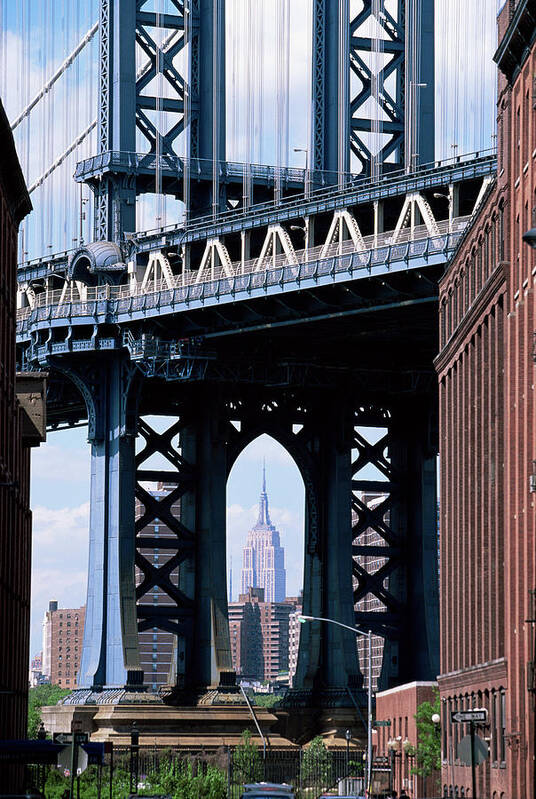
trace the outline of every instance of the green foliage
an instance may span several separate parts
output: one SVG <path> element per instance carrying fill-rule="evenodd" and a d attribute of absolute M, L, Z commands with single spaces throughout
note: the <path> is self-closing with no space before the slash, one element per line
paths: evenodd
<path fill-rule="evenodd" d="M 264 768 L 259 751 L 256 745 L 251 742 L 252 735 L 249 730 L 245 730 L 241 736 L 241 742 L 235 749 L 233 753 L 233 774 L 234 782 L 243 784 L 261 781 L 263 777 Z"/>
<path fill-rule="evenodd" d="M 56 685 L 47 684 L 34 687 L 29 689 L 28 714 L 28 739 L 35 739 L 42 719 L 41 714 L 41 709 L 43 706 L 54 705 L 62 698 L 68 695 L 71 692 Z"/>
<path fill-rule="evenodd" d="M 46 799 L 62 799 L 64 792 L 69 790 L 70 784 L 70 778 L 64 776 L 62 770 L 51 768 L 46 781 L 45 792 Z M 97 799 L 98 793 L 98 770 L 96 766 L 90 766 L 80 777 L 80 793 L 81 799 Z M 112 795 L 113 799 L 123 799 L 128 795 L 130 786 L 129 773 L 123 768 L 114 768 Z M 104 769 L 101 797 L 109 797 L 108 769 Z"/>
<path fill-rule="evenodd" d="M 273 694 L 254 694 L 254 702 L 257 706 L 270 708 L 277 704 L 280 700 L 280 696 Z"/>
<path fill-rule="evenodd" d="M 321 736 L 316 736 L 310 743 L 303 753 L 301 771 L 301 775 L 303 782 L 327 788 L 331 782 L 330 776 L 331 772 L 329 753 Z"/>
<path fill-rule="evenodd" d="M 426 778 L 441 767 L 441 739 L 440 724 L 433 724 L 432 717 L 435 714 L 441 715 L 440 697 L 437 691 L 433 702 L 424 702 L 418 707 L 415 716 L 417 728 L 416 765 L 412 772 Z"/>
<path fill-rule="evenodd" d="M 148 795 L 158 793 L 171 795 L 175 799 L 217 799 L 225 799 L 227 792 L 227 780 L 225 772 L 213 765 L 207 765 L 203 767 L 199 763 L 195 769 L 193 762 L 174 762 L 170 761 L 166 764 L 161 765 L 159 769 L 150 773 L 147 777 L 144 788 L 140 790 L 140 795 Z"/>
<path fill-rule="evenodd" d="M 358 761 L 350 759 L 348 763 L 349 772 L 349 776 L 355 777 L 364 776 L 364 765 L 363 760 Z"/>
<path fill-rule="evenodd" d="M 176 761 L 168 760 L 147 775 L 144 782 L 144 787 L 139 789 L 139 795 L 167 794 L 175 799 L 226 799 L 227 789 L 227 777 L 223 770 L 213 765 L 194 764 L 188 761 Z M 57 769 L 51 769 L 47 779 L 45 793 L 47 799 L 61 799 L 65 791 L 69 789 L 70 779 Z M 80 799 L 98 799 L 97 787 L 98 771 L 97 767 L 90 767 L 80 776 Z M 112 793 L 113 799 L 125 799 L 130 790 L 130 780 L 129 771 L 123 766 L 114 767 Z M 108 769 L 104 769 L 101 797 L 109 798 Z"/>

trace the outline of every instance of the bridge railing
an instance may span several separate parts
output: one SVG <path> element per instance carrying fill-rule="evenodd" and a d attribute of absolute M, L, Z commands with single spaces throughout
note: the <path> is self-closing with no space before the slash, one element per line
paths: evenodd
<path fill-rule="evenodd" d="M 308 192 L 294 193 L 279 200 L 277 204 L 278 208 L 290 207 L 300 202 L 326 199 L 334 195 L 340 196 L 351 195 L 358 191 L 370 189 L 379 186 L 392 185 L 393 189 L 402 182 L 405 186 L 408 182 L 425 181 L 442 169 L 456 168 L 472 170 L 482 164 L 493 160 L 496 155 L 496 148 L 490 148 L 420 165 L 413 171 L 409 172 L 403 169 L 398 169 L 376 176 L 362 176 L 351 173 L 344 173 L 310 172 L 308 182 L 313 187 L 320 184 L 320 188 L 313 188 Z M 205 227 L 216 220 L 221 222 L 246 216 L 251 217 L 275 208 L 272 200 L 242 208 L 220 212 L 216 216 L 210 215 L 141 231 L 136 234 L 136 238 L 156 236 L 180 228 L 190 231 Z M 298 170 L 302 174 L 302 180 L 305 170 Z M 245 165 L 236 164 L 237 168 Z"/>
<path fill-rule="evenodd" d="M 287 256 L 282 253 L 273 257 L 259 270 L 259 259 L 233 263 L 231 271 L 220 266 L 200 281 L 198 273 L 193 270 L 174 277 L 171 284 L 164 279 L 133 285 L 85 287 L 74 284 L 67 288 L 44 292 L 36 297 L 34 308 L 26 307 L 16 312 L 20 330 L 31 317 L 41 321 L 53 318 L 70 318 L 74 316 L 89 316 L 106 312 L 110 301 L 115 301 L 115 312 L 119 314 L 170 305 L 196 303 L 242 293 L 247 294 L 279 285 L 296 284 L 308 279 L 316 281 L 329 275 L 336 279 L 338 274 L 366 272 L 382 266 L 389 270 L 390 263 L 420 259 L 427 259 L 434 255 L 452 252 L 470 217 L 462 217 L 454 220 L 449 232 L 447 223 L 439 223 L 440 232 L 439 236 L 430 236 L 424 225 L 414 229 L 401 231 L 398 242 L 392 243 L 393 231 L 378 237 L 369 236 L 364 239 L 370 249 L 357 251 L 352 241 L 296 251 L 297 263 L 289 263 Z"/>

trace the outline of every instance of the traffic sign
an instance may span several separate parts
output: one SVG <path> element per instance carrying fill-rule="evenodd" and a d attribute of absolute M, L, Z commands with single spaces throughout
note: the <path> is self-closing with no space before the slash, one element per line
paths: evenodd
<path fill-rule="evenodd" d="M 451 711 L 451 723 L 486 723 L 488 716 L 486 708 L 476 709 L 468 711 Z"/>
<path fill-rule="evenodd" d="M 375 727 L 387 727 L 391 726 L 391 721 L 389 720 L 375 720 L 377 721 L 373 721 L 372 726 Z"/>
<path fill-rule="evenodd" d="M 459 743 L 457 749 L 457 754 L 460 761 L 467 766 L 472 766 L 471 743 L 471 736 L 467 734 Z M 486 760 L 489 754 L 488 744 L 475 734 L 473 747 L 474 749 L 474 764 L 475 766 L 480 764 Z"/>
<path fill-rule="evenodd" d="M 88 733 L 82 732 L 71 732 L 67 733 L 62 732 L 58 733 L 53 733 L 53 742 L 58 744 L 65 745 L 69 745 L 73 743 L 73 737 L 78 745 L 84 744 L 88 742 L 89 738 Z"/>
<path fill-rule="evenodd" d="M 58 744 L 65 745 L 71 744 L 73 739 L 73 733 L 53 733 L 53 742 Z"/>

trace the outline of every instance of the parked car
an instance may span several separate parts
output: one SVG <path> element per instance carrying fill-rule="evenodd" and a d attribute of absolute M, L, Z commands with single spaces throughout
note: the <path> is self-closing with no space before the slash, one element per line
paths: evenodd
<path fill-rule="evenodd" d="M 281 784 L 265 782 L 246 784 L 241 799 L 294 799 L 294 790 L 292 786 L 287 784 Z"/>

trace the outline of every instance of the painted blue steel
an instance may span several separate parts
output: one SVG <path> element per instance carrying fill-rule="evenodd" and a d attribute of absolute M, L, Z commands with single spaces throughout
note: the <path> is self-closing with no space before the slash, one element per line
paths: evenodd
<path fill-rule="evenodd" d="M 363 253 L 354 253 L 292 266 L 287 266 L 164 290 L 154 294 L 148 293 L 114 299 L 109 294 L 115 290 L 107 286 L 99 287 L 100 299 L 39 307 L 33 310 L 26 319 L 17 322 L 17 340 L 21 343 L 29 340 L 33 332 L 47 328 L 86 325 L 119 324 L 180 313 L 189 310 L 303 290 L 314 287 L 363 279 L 372 276 L 379 277 L 397 272 L 422 269 L 432 265 L 445 264 L 463 233 L 459 232 L 437 237 L 383 247 Z M 66 346 L 87 349 L 103 348 L 103 342 L 93 337 L 84 343 L 74 341 Z M 53 353 L 56 343 L 45 344 L 40 356 L 46 352 Z"/>
<path fill-rule="evenodd" d="M 185 106 L 187 90 L 189 95 L 191 118 L 187 133 L 190 139 L 186 150 L 196 159 L 223 161 L 225 157 L 225 0 L 174 0 L 178 14 L 160 14 L 144 9 L 148 0 L 100 0 L 100 72 L 99 77 L 98 154 L 77 173 L 80 180 L 99 177 L 95 189 L 95 240 L 121 241 L 124 232 L 135 231 L 137 183 L 132 178 L 138 169 L 147 171 L 157 152 L 164 158 L 176 159 L 175 145 L 178 137 L 186 129 Z M 145 163 L 115 163 L 108 153 L 134 153 L 136 149 L 136 130 L 140 130 L 148 144 Z M 166 133 L 160 132 L 147 111 L 161 110 L 177 118 Z M 190 81 L 178 72 L 174 59 L 188 44 Z M 166 86 L 163 97 L 148 94 L 148 87 L 159 74 L 164 76 Z M 154 27 L 179 34 L 159 48 L 152 33 Z M 148 67 L 136 74 L 136 42 L 150 62 Z M 158 194 L 167 192 L 166 183 L 154 187 Z M 185 13 L 189 19 L 188 38 L 186 42 Z M 176 195 L 176 187 L 168 189 Z"/>
<path fill-rule="evenodd" d="M 124 687 L 129 671 L 139 670 L 137 638 L 135 587 L 132 565 L 134 561 L 134 509 L 133 505 L 135 464 L 134 437 L 127 427 L 127 397 L 130 389 L 128 373 L 133 374 L 133 369 L 120 354 L 105 364 L 100 363 L 96 375 L 87 364 L 80 364 L 78 369 L 66 366 L 63 358 L 60 366 L 81 391 L 86 401 L 89 418 L 89 439 L 91 443 L 90 531 L 86 619 L 78 684 L 83 689 L 97 686 Z"/>
<path fill-rule="evenodd" d="M 465 160 L 460 158 L 441 164 L 421 168 L 418 172 L 409 174 L 401 173 L 379 180 L 362 179 L 342 192 L 332 188 L 317 191 L 312 194 L 310 199 L 290 197 L 275 206 L 270 202 L 254 206 L 246 213 L 234 211 L 219 214 L 216 218 L 201 218 L 193 221 L 186 226 L 172 226 L 137 234 L 135 238 L 137 251 L 144 252 L 161 247 L 202 240 L 267 225 L 289 221 L 302 216 L 337 210 L 352 206 L 426 190 L 495 175 L 497 167 L 496 155 L 492 153 Z M 68 251 L 18 265 L 18 282 L 23 283 L 44 278 L 55 272 L 65 272 L 71 252 Z"/>
<path fill-rule="evenodd" d="M 364 0 L 356 16 L 350 16 L 349 0 L 313 0 L 312 101 L 313 116 L 311 150 L 312 169 L 346 171 L 349 167 L 351 151 L 358 159 L 364 172 L 369 172 L 375 153 L 371 152 L 369 132 L 379 128 L 371 113 L 374 83 L 379 87 L 380 122 L 379 131 L 387 135 L 377 156 L 377 162 L 404 165 L 406 158 L 406 141 L 409 132 L 417 162 L 432 161 L 434 151 L 434 0 L 398 0 L 395 20 L 383 0 Z M 370 53 L 380 49 L 382 63 L 377 76 L 368 64 Z M 380 26 L 384 38 L 380 41 L 371 39 L 369 24 Z M 412 109 L 418 117 L 418 121 L 409 122 L 405 116 Z M 357 78 L 357 91 L 350 90 L 356 81 L 349 78 Z M 409 131 L 408 124 L 414 124 L 413 130 Z"/>

